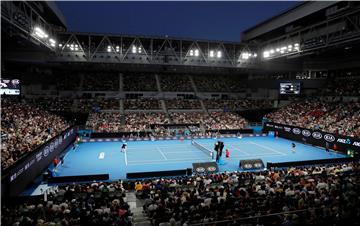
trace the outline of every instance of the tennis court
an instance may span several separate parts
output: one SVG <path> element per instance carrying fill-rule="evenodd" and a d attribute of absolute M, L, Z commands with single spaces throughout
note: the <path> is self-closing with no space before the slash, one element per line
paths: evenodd
<path fill-rule="evenodd" d="M 191 144 L 191 140 L 166 140 L 162 141 L 127 141 L 128 147 L 126 153 L 120 152 L 122 142 L 88 142 L 80 144 L 75 150 L 69 149 L 65 157 L 65 162 L 63 166 L 59 166 L 56 176 L 68 176 L 98 174 L 109 174 L 111 180 L 126 178 L 126 173 L 154 171 L 160 171 L 192 168 L 192 163 L 197 162 L 207 162 L 212 161 L 209 153 L 201 150 L 197 147 Z M 219 166 L 219 171 L 230 171 L 239 170 L 239 160 L 261 158 L 266 165 L 266 162 L 274 162 L 297 161 L 333 158 L 345 157 L 345 155 L 333 152 L 329 154 L 322 149 L 300 143 L 296 143 L 296 151 L 294 154 L 291 149 L 291 141 L 280 138 L 277 139 L 270 137 L 245 137 L 241 139 L 237 138 L 226 138 L 218 139 L 224 142 L 225 146 L 224 150 L 230 149 L 230 158 L 226 160 L 223 154 L 225 164 Z M 208 149 L 212 150 L 216 141 L 215 139 L 197 139 L 196 142 Z"/>

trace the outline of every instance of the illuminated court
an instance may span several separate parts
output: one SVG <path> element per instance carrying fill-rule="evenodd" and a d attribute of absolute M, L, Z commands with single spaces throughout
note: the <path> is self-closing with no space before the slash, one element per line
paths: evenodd
<path fill-rule="evenodd" d="M 121 152 L 121 146 L 122 142 L 88 142 L 80 144 L 75 150 L 69 149 L 65 157 L 65 162 L 63 166 L 60 166 L 54 176 L 72 176 L 96 174 L 109 174 L 111 180 L 122 179 L 126 179 L 126 173 L 175 170 L 192 168 L 192 163 L 213 161 L 209 154 L 202 151 L 191 144 L 191 140 L 180 141 L 180 140 L 166 140 L 162 141 L 127 141 L 128 147 L 126 153 Z M 283 162 L 313 160 L 347 157 L 345 155 L 333 152 L 328 153 L 323 149 L 295 142 L 296 144 L 296 153 L 292 152 L 291 145 L 292 141 L 280 138 L 276 139 L 271 136 L 267 137 L 245 137 L 241 139 L 237 138 L 221 138 L 225 145 L 224 152 L 227 148 L 230 152 L 230 158 L 226 159 L 223 153 L 224 165 L 219 165 L 219 171 L 232 171 L 240 170 L 239 165 L 239 160 L 261 158 L 266 166 L 266 162 Z M 215 139 L 196 139 L 197 142 L 208 149 L 212 150 L 216 141 Z"/>

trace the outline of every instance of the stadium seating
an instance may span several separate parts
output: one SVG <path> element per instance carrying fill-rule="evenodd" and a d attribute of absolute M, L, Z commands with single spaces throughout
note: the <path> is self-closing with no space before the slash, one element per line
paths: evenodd
<path fill-rule="evenodd" d="M 154 74 L 125 74 L 123 75 L 124 89 L 126 91 L 157 91 L 158 89 L 157 90 L 156 80 Z"/>
<path fill-rule="evenodd" d="M 25 154 L 32 151 L 39 146 L 66 129 L 71 125 L 62 118 L 56 115 L 39 107 L 24 103 L 15 98 L 7 97 L 2 99 L 1 108 L 2 112 L 1 119 L 1 125 L 2 129 L 1 134 L 1 165 L 3 169 L 9 167 L 21 158 Z"/>
<path fill-rule="evenodd" d="M 18 205 L 15 203 L 8 203 L 2 206 L 2 225 L 90 225 L 132 225 L 131 218 L 132 215 L 129 204 L 125 201 L 126 197 L 124 185 L 121 183 L 97 183 L 95 182 L 90 184 L 64 185 L 51 190 L 47 196 L 47 201 L 38 198 Z"/>
<path fill-rule="evenodd" d="M 124 102 L 124 109 L 127 110 L 144 110 L 157 109 L 161 109 L 160 101 L 155 99 L 149 98 L 145 98 L 143 99 L 125 99 Z"/>
<path fill-rule="evenodd" d="M 290 104 L 280 109 L 273 113 L 268 114 L 266 117 L 270 120 L 277 123 L 299 126 L 305 128 L 317 129 L 333 133 L 350 136 L 355 136 L 359 126 L 360 126 L 360 117 L 359 113 L 360 109 L 360 102 L 353 102 L 323 101 L 319 99 L 310 99 L 308 100 L 300 100 Z"/>
<path fill-rule="evenodd" d="M 270 100 L 259 100 L 239 99 L 236 100 L 232 99 L 224 99 L 226 100 L 220 99 L 205 99 L 203 101 L 207 109 L 216 109 L 239 110 L 260 109 L 265 109 L 272 108 L 272 104 Z"/>
<path fill-rule="evenodd" d="M 172 91 L 189 92 L 193 91 L 193 88 L 189 78 L 187 75 L 162 75 L 161 77 L 160 75 L 161 87 L 163 91 Z"/>
<path fill-rule="evenodd" d="M 302 168 L 275 169 L 263 172 L 227 172 L 200 176 L 161 178 L 137 181 L 110 182 L 94 182 L 89 184 L 63 185 L 48 191 L 47 202 L 39 198 L 21 202 L 3 203 L 2 208 L 2 225 L 54 225 L 58 224 L 73 225 L 132 225 L 132 214 L 129 204 L 124 200 L 130 192 L 135 191 L 136 196 L 143 205 L 143 210 L 154 225 L 176 225 L 207 224 L 218 225 L 220 221 L 230 225 L 328 225 L 335 224 L 350 225 L 357 220 L 360 210 L 359 198 L 360 166 L 358 162 L 345 164 L 317 166 Z"/>

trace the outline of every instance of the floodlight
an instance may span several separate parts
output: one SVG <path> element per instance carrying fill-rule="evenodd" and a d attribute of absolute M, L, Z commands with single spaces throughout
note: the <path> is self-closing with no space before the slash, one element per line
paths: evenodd
<path fill-rule="evenodd" d="M 140 47 L 138 47 L 138 53 L 141 53 L 142 52 L 142 48 Z"/>
<path fill-rule="evenodd" d="M 63 45 L 61 43 L 57 46 L 62 47 Z"/>
<path fill-rule="evenodd" d="M 244 52 L 241 54 L 241 58 L 245 60 L 247 60 L 249 57 L 249 53 L 248 52 Z"/>
<path fill-rule="evenodd" d="M 199 56 L 199 50 L 197 49 L 195 49 L 194 54 L 195 56 Z"/>
<path fill-rule="evenodd" d="M 253 56 L 256 58 L 257 56 L 257 54 L 255 52 Z"/>
<path fill-rule="evenodd" d="M 40 27 L 35 27 L 34 30 L 35 37 L 36 36 L 41 39 L 46 38 L 48 38 L 48 34 L 43 31 Z"/>
<path fill-rule="evenodd" d="M 136 49 L 137 49 L 135 45 L 133 45 L 132 49 L 132 53 L 136 53 Z"/>
<path fill-rule="evenodd" d="M 271 55 L 270 54 L 268 51 L 264 51 L 263 53 L 263 57 L 266 58 L 267 58 Z"/>
<path fill-rule="evenodd" d="M 210 57 L 214 57 L 214 51 L 212 49 L 209 54 Z"/>
<path fill-rule="evenodd" d="M 119 52 L 120 50 L 119 46 L 116 46 L 116 52 Z"/>
<path fill-rule="evenodd" d="M 190 50 L 189 55 L 192 56 L 194 55 L 194 51 L 192 50 Z"/>
<path fill-rule="evenodd" d="M 219 51 L 217 53 L 217 58 L 221 58 L 222 57 L 222 53 L 223 52 Z"/>
<path fill-rule="evenodd" d="M 75 47 L 75 51 L 78 51 L 79 50 L 78 47 Z"/>
<path fill-rule="evenodd" d="M 274 49 L 271 49 L 270 52 L 270 54 L 273 54 L 275 52 Z"/>
<path fill-rule="evenodd" d="M 51 46 L 54 47 L 56 46 L 56 41 L 54 39 L 50 38 L 49 41 Z"/>

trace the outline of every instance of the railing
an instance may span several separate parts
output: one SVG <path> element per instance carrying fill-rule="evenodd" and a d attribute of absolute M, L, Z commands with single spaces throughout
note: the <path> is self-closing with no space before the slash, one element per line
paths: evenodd
<path fill-rule="evenodd" d="M 245 223 L 253 225 L 259 225 L 259 222 L 266 222 L 270 224 L 271 223 L 268 218 L 272 218 L 278 216 L 280 220 L 281 219 L 285 218 L 286 215 L 295 214 L 299 215 L 304 214 L 306 215 L 300 219 L 300 221 L 305 222 L 307 222 L 307 215 L 309 210 L 307 209 L 303 209 L 301 210 L 287 211 L 276 213 L 264 215 L 246 217 L 217 221 L 212 221 L 200 223 L 190 224 L 188 224 L 192 226 L 213 225 L 211 226 L 218 225 L 223 225 L 227 223 L 231 223 L 237 225 Z M 324 207 L 317 208 L 313 208 L 310 210 L 314 211 L 324 209 L 329 207 L 322 206 Z"/>

